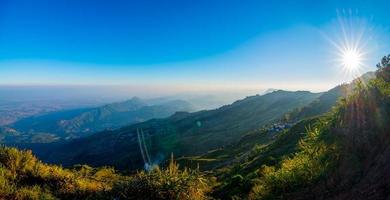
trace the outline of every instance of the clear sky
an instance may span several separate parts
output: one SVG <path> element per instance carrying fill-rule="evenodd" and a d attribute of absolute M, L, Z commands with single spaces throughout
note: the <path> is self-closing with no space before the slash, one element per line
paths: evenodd
<path fill-rule="evenodd" d="M 206 0 L 154 0 L 122 0 L 0 0 L 0 85 L 130 85 L 134 87 L 143 87 L 183 91 L 198 90 L 259 90 L 269 88 L 322 91 L 349 80 L 358 74 L 344 73 L 340 64 L 336 46 L 346 40 L 358 41 L 364 55 L 364 63 L 358 73 L 375 70 L 375 64 L 381 56 L 390 52 L 390 13 L 388 9 L 388 1 L 316 1 Z"/>

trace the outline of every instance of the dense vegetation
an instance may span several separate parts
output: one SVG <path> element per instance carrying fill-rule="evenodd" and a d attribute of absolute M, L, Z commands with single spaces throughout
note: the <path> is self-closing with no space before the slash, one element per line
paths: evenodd
<path fill-rule="evenodd" d="M 325 92 L 320 96 L 308 105 L 295 109 L 291 112 L 289 112 L 284 116 L 283 120 L 286 121 L 295 122 L 306 118 L 318 116 L 331 111 L 341 97 L 345 97 L 344 98 L 353 93 L 354 88 L 356 88 L 361 82 L 368 83 L 371 79 L 375 78 L 375 72 L 367 72 L 355 80 L 348 84 L 342 84 L 333 88 L 326 92 Z"/>
<path fill-rule="evenodd" d="M 351 94 L 339 100 L 330 112 L 319 116 L 303 119 L 290 128 L 276 131 L 266 126 L 246 132 L 239 140 L 228 145 L 209 150 L 197 156 L 181 157 L 177 160 L 190 167 L 200 162 L 207 171 L 201 172 L 198 167 L 191 169 L 180 169 L 173 159 L 162 169 L 152 166 L 149 171 L 142 171 L 129 175 L 118 174 L 111 168 L 92 168 L 85 165 L 78 165 L 68 169 L 42 163 L 28 151 L 20 151 L 14 148 L 4 147 L 0 148 L 0 199 L 161 199 L 339 199 L 385 199 L 389 197 L 390 185 L 389 179 L 390 175 L 390 115 L 390 55 L 383 58 L 378 67 L 375 78 L 367 82 L 357 80 Z M 175 116 L 177 121 L 186 120 L 191 114 L 181 113 L 185 116 Z M 217 116 L 223 116 L 224 107 Z M 234 111 L 242 109 L 239 105 Z M 145 127 L 148 123 L 138 125 Z"/>
<path fill-rule="evenodd" d="M 345 98 L 342 98 L 332 112 L 318 118 L 302 122 L 307 129 L 305 136 L 297 141 L 293 136 L 300 132 L 298 124 L 282 135 L 272 144 L 258 150 L 246 160 L 231 168 L 220 177 L 224 182 L 215 194 L 219 196 L 228 193 L 228 196 L 244 197 L 252 199 L 384 199 L 389 196 L 389 174 L 390 160 L 388 156 L 390 152 L 389 146 L 390 140 L 390 75 L 389 56 L 386 62 L 382 62 L 376 74 L 377 78 L 366 83 L 362 82 L 358 83 L 352 94 Z M 297 148 L 286 148 L 285 145 L 292 146 Z"/>
<path fill-rule="evenodd" d="M 301 91 L 296 92 L 276 91 L 275 92 L 260 96 L 261 95 L 252 96 L 215 110 L 203 111 L 192 113 L 180 112 L 168 118 L 162 119 L 155 119 L 125 127 L 118 130 L 98 133 L 86 138 L 75 140 L 61 146 L 56 150 L 51 149 L 45 156 L 41 154 L 44 159 L 53 162 L 69 165 L 84 163 L 94 166 L 110 165 L 120 169 L 138 169 L 144 167 L 144 163 L 139 147 L 137 130 L 143 130 L 144 142 L 149 152 L 152 164 L 157 163 L 161 160 L 168 157 L 173 152 L 176 157 L 199 155 L 207 152 L 233 143 L 239 141 L 241 137 L 249 132 L 262 127 L 272 122 L 279 120 L 285 113 L 294 109 L 308 104 L 318 97 L 320 94 Z"/>
<path fill-rule="evenodd" d="M 94 168 L 84 165 L 77 165 L 70 169 L 65 169 L 58 166 L 45 164 L 40 161 L 29 151 L 21 151 L 14 148 L 0 147 L 0 199 L 5 199 L 9 200 L 40 199 L 178 199 L 206 199 L 206 193 L 211 189 L 208 185 L 209 181 L 197 170 L 192 170 L 188 169 L 180 170 L 177 164 L 172 160 L 166 169 L 155 168 L 149 172 L 140 172 L 132 176 L 124 176 L 117 173 L 111 168 Z"/>

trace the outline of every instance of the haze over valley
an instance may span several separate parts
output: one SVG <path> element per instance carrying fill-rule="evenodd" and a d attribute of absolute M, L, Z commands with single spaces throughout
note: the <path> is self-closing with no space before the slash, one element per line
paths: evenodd
<path fill-rule="evenodd" d="M 142 200 L 146 199 L 161 200 L 269 200 L 273 199 L 304 200 L 390 200 L 390 16 L 387 1 L 369 1 L 359 0 L 337 1 L 215 1 L 153 1 L 19 0 L 0 0 L 0 200 Z"/>

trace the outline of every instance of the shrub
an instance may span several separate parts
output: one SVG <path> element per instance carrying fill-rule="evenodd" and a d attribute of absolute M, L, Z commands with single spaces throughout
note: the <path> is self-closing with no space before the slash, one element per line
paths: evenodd
<path fill-rule="evenodd" d="M 207 198 L 206 194 L 210 191 L 210 189 L 207 183 L 207 179 L 197 170 L 192 170 L 188 169 L 180 170 L 178 165 L 171 159 L 169 166 L 165 169 L 156 168 L 149 172 L 139 172 L 128 181 L 116 185 L 112 191 L 116 198 L 123 199 L 184 199 L 182 200 L 191 199 L 198 200 Z"/>
<path fill-rule="evenodd" d="M 125 199 L 206 199 L 206 194 L 210 189 L 207 183 L 207 179 L 197 170 L 190 170 L 188 169 L 180 170 L 178 165 L 172 159 L 169 165 L 166 169 L 159 169 L 158 167 L 149 172 L 142 171 L 132 176 L 123 176 L 115 173 L 114 169 L 106 167 L 100 168 L 94 168 L 84 165 L 78 165 L 70 169 L 65 169 L 59 166 L 45 164 L 40 161 L 29 151 L 22 151 L 15 148 L 4 147 L 0 147 L 0 199 L 21 200 L 30 199 L 32 200 L 39 199 L 112 199 L 116 198 Z"/>
<path fill-rule="evenodd" d="M 95 197 L 110 190 L 117 181 L 126 179 L 119 175 L 111 168 L 100 168 L 96 169 L 88 166 L 75 167 L 74 169 L 67 169 L 54 165 L 45 164 L 40 161 L 33 155 L 31 151 L 23 151 L 8 147 L 0 147 L 0 199 L 13 199 L 17 200 L 28 199 L 85 199 L 89 198 L 96 199 Z"/>
<path fill-rule="evenodd" d="M 294 155 L 293 157 L 282 160 L 279 166 L 269 166 L 263 165 L 260 171 L 261 177 L 262 178 L 258 179 L 249 196 L 250 199 L 272 199 L 279 198 L 283 199 L 287 194 L 296 191 L 297 189 L 301 189 L 314 183 L 326 175 L 326 174 L 332 167 L 337 159 L 337 147 L 334 140 L 329 141 L 327 137 L 326 122 L 322 122 L 317 126 L 320 128 L 309 129 L 306 137 L 299 142 L 299 152 Z"/>

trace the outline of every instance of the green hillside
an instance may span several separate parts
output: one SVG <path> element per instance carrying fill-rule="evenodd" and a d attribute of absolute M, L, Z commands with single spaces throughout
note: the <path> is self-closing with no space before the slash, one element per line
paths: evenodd
<path fill-rule="evenodd" d="M 365 82 L 358 80 L 352 92 L 347 97 L 340 99 L 331 111 L 320 116 L 303 119 L 290 128 L 277 130 L 268 124 L 248 131 L 244 129 L 240 137 L 234 142 L 215 148 L 210 148 L 202 153 L 189 156 L 181 156 L 177 158 L 179 162 L 194 169 L 180 168 L 171 158 L 170 162 L 161 164 L 168 167 L 161 169 L 155 165 L 146 171 L 138 171 L 126 176 L 117 172 L 111 168 L 92 168 L 86 165 L 76 165 L 67 169 L 57 166 L 43 163 L 33 156 L 31 151 L 20 151 L 14 148 L 0 147 L 0 199 L 181 199 L 388 199 L 390 195 L 389 181 L 390 173 L 390 111 L 390 54 L 379 64 L 375 79 Z M 67 144 L 69 149 L 83 145 L 87 148 L 97 144 L 95 139 L 105 136 L 106 141 L 101 140 L 100 146 L 95 146 L 100 151 L 109 149 L 112 137 L 119 137 L 115 142 L 127 140 L 128 132 L 131 128 L 146 129 L 170 120 L 181 125 L 182 130 L 194 131 L 191 126 L 187 126 L 190 119 L 198 121 L 215 115 L 221 117 L 244 109 L 252 115 L 255 109 L 245 109 L 249 105 L 274 105 L 270 99 L 280 99 L 279 94 L 289 100 L 296 99 L 302 100 L 302 94 L 310 94 L 311 98 L 317 98 L 315 94 L 301 93 L 296 97 L 297 93 L 278 91 L 267 95 L 252 97 L 213 111 L 193 113 L 179 113 L 167 119 L 155 120 L 124 128 L 116 132 L 105 132 Z M 113 160 L 121 158 L 111 154 L 105 154 Z M 158 133 L 154 137 L 165 139 L 163 133 Z M 97 155 L 104 159 L 104 151 Z M 205 167 L 193 167 L 199 163 Z M 261 111 L 268 113 L 269 108 Z M 127 169 L 122 173 L 130 173 Z M 197 128 L 203 128 L 197 123 Z M 192 144 L 198 144 L 194 139 Z M 162 140 L 165 144 L 170 141 Z M 279 117 L 285 115 L 280 112 Z M 212 116 L 209 112 L 215 112 Z"/>
<path fill-rule="evenodd" d="M 150 155 L 151 164 L 157 163 L 163 160 L 173 152 L 177 157 L 186 156 L 198 155 L 214 149 L 237 142 L 243 134 L 280 119 L 285 113 L 294 109 L 308 104 L 320 95 L 313 93 L 301 91 L 295 92 L 277 91 L 261 96 L 252 96 L 215 110 L 206 111 L 202 111 L 194 113 L 178 113 L 166 119 L 156 119 L 126 127 L 113 131 L 98 133 L 86 138 L 72 141 L 64 145 L 60 145 L 59 149 L 53 150 L 48 154 L 41 154 L 44 159 L 50 161 L 60 163 L 68 166 L 77 163 L 86 163 L 95 166 L 109 165 L 114 166 L 120 169 L 137 169 L 142 168 L 144 164 L 139 147 L 139 138 L 137 134 L 137 130 L 142 130 L 144 134 L 142 139 L 144 142 Z"/>
<path fill-rule="evenodd" d="M 284 117 L 283 121 L 296 122 L 304 118 L 308 118 L 322 115 L 324 113 L 328 112 L 332 110 L 333 106 L 335 106 L 338 100 L 343 97 L 347 97 L 348 95 L 352 94 L 354 89 L 360 82 L 367 83 L 372 79 L 376 77 L 374 72 L 367 72 L 350 83 L 348 84 L 343 84 L 335 87 L 324 93 L 315 100 L 308 105 L 303 107 L 298 108 L 291 112 L 287 113 Z"/>
<path fill-rule="evenodd" d="M 366 83 L 362 82 L 358 83 L 351 95 L 339 101 L 336 107 L 329 113 L 320 117 L 302 121 L 283 134 L 279 135 L 278 139 L 269 145 L 251 150 L 246 159 L 232 166 L 228 166 L 218 170 L 216 174 L 219 178 L 221 184 L 214 189 L 214 196 L 220 198 L 243 197 L 251 199 L 385 199 L 389 197 L 389 172 L 390 162 L 389 158 L 390 126 L 390 65 L 388 61 L 377 71 L 377 78 Z"/>
<path fill-rule="evenodd" d="M 274 133 L 266 126 L 262 129 L 251 131 L 246 134 L 235 144 L 207 152 L 193 159 L 197 161 L 222 159 L 229 162 L 221 162 L 212 169 L 201 173 L 198 169 L 180 169 L 172 159 L 164 169 L 153 168 L 148 171 L 140 171 L 131 175 L 125 176 L 110 168 L 94 168 L 84 165 L 76 165 L 68 169 L 43 163 L 33 156 L 31 151 L 20 151 L 14 148 L 0 147 L 0 199 L 13 199 L 17 200 L 32 199 L 385 199 L 389 197 L 389 191 L 390 143 L 390 64 L 388 63 L 377 71 L 377 78 L 367 83 L 359 83 L 351 95 L 340 100 L 331 112 L 321 116 L 301 121 L 290 128 Z M 176 119 L 184 119 L 192 115 L 183 113 L 180 117 L 176 115 Z M 189 158 L 177 158 L 185 163 L 189 162 Z"/>

